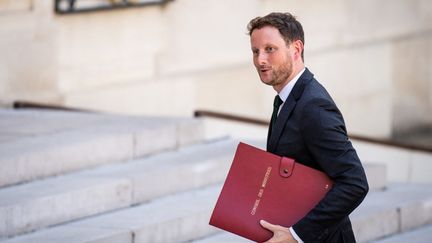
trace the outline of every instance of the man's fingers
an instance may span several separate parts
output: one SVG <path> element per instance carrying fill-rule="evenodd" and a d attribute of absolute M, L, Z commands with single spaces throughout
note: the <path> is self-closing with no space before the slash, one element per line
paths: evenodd
<path fill-rule="evenodd" d="M 275 225 L 272 224 L 264 220 L 260 220 L 260 222 L 261 226 L 273 232 L 276 232 L 274 231 L 278 230 L 279 226 Z"/>

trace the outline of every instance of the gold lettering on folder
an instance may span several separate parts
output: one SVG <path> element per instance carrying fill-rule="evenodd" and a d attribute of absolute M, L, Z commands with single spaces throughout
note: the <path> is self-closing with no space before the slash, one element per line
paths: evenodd
<path fill-rule="evenodd" d="M 273 167 L 268 167 L 264 176 L 264 178 L 261 184 L 261 186 L 258 193 L 257 198 L 251 211 L 251 215 L 255 215 L 256 212 L 259 205 L 261 199 L 264 193 L 264 190 L 266 186 L 268 179 L 269 179 L 272 168 Z"/>

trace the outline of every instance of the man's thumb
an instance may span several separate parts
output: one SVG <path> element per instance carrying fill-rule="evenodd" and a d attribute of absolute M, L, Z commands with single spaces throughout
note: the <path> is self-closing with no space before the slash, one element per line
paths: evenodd
<path fill-rule="evenodd" d="M 274 225 L 271 224 L 264 220 L 260 220 L 260 222 L 261 226 L 271 231 L 274 231 L 275 229 Z"/>

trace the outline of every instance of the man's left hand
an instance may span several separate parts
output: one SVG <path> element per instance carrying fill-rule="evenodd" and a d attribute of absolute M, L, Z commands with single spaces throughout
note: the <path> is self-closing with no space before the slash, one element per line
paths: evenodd
<path fill-rule="evenodd" d="M 273 232 L 273 237 L 264 243 L 297 243 L 297 242 L 293 237 L 289 229 L 285 227 L 277 225 L 274 225 L 263 220 L 260 221 L 261 226 Z"/>

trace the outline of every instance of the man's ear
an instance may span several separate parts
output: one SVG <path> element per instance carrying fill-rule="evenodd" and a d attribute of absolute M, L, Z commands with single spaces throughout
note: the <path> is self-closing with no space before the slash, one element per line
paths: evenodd
<path fill-rule="evenodd" d="M 301 55 L 303 51 L 304 47 L 303 42 L 301 40 L 297 40 L 293 42 L 292 41 L 292 45 L 295 50 L 295 59 L 302 59 Z"/>

